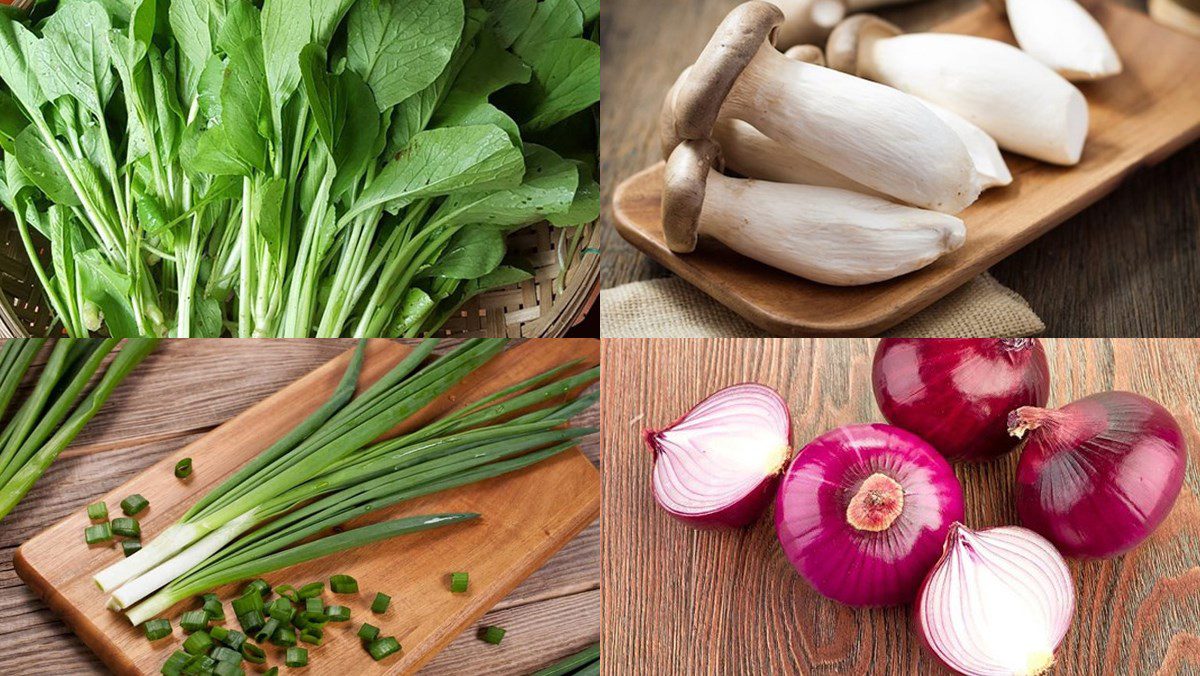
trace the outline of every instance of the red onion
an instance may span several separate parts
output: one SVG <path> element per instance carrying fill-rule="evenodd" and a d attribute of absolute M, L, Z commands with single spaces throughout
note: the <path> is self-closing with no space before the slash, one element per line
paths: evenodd
<path fill-rule="evenodd" d="M 1121 554 L 1143 542 L 1168 515 L 1181 489 L 1186 465 L 1186 445 L 1180 426 L 1167 410 L 1148 398 L 1130 392 L 1105 392 L 1086 397 L 1056 410 L 1024 407 L 1012 412 L 1009 424 L 1014 436 L 1029 433 L 1018 465 L 1016 497 L 1021 522 L 1049 539 L 1067 556 L 1106 557 Z"/>
<path fill-rule="evenodd" d="M 1029 529 L 1012 526 L 973 531 L 956 522 L 951 529 L 942 555 L 923 582 L 915 607 L 917 629 L 931 651 L 947 666 L 968 676 L 1002 674 L 1040 674 L 1053 664 L 1054 654 L 1071 624 L 1075 607 L 1074 585 L 1064 560 L 1051 543 Z"/>
<path fill-rule="evenodd" d="M 1048 399 L 1049 371 L 1042 345 L 1035 339 L 885 339 L 880 342 L 875 355 L 873 370 L 874 392 L 884 417 L 891 423 L 916 434 L 930 443 L 943 455 L 953 461 L 986 461 L 1013 451 L 1018 444 L 1008 436 L 1006 426 L 1007 414 L 1019 406 L 1044 406 Z"/>
<path fill-rule="evenodd" d="M 847 604 L 859 606 L 893 605 L 911 602 L 925 573 L 938 557 L 951 523 L 963 519 L 963 492 L 949 464 L 928 443 L 909 432 L 882 423 L 839 427 L 813 440 L 799 452 L 783 478 L 776 501 L 776 529 L 785 554 L 803 577 L 822 595 Z"/>
<path fill-rule="evenodd" d="M 644 438 L 654 455 L 653 492 L 657 503 L 674 517 L 700 527 L 739 527 L 749 524 L 760 516 L 774 494 L 780 472 L 791 455 L 791 427 L 789 410 L 780 395 L 770 388 L 759 384 L 741 384 L 721 390 L 702 401 L 671 426 L 661 431 L 645 430 Z"/>

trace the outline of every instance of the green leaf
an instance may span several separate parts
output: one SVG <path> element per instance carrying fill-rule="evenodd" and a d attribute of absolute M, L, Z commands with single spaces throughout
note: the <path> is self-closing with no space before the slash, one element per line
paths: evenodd
<path fill-rule="evenodd" d="M 222 310 L 220 302 L 215 299 L 205 297 L 201 297 L 193 300 L 193 315 L 192 336 L 198 338 L 202 337 L 217 338 L 221 336 L 222 328 Z"/>
<path fill-rule="evenodd" d="M 600 0 L 575 0 L 584 16 L 584 25 L 589 24 L 599 16 L 600 10 Z"/>
<path fill-rule="evenodd" d="M 300 65 L 305 94 L 320 135 L 338 170 L 331 187 L 331 196 L 335 200 L 355 185 L 369 164 L 378 154 L 376 143 L 380 133 L 381 120 L 373 101 L 371 90 L 354 71 L 345 71 L 338 75 L 326 73 L 324 53 L 317 45 L 309 45 L 301 52 Z"/>
<path fill-rule="evenodd" d="M 270 118 L 268 96 L 263 66 L 261 45 L 257 38 L 250 38 L 230 52 L 221 91 L 221 122 L 231 153 L 248 166 L 265 172 L 267 167 L 267 139 L 262 132 L 269 131 Z"/>
<path fill-rule="evenodd" d="M 0 146 L 6 153 L 13 153 L 16 137 L 29 125 L 29 121 L 17 102 L 9 92 L 0 90 Z"/>
<path fill-rule="evenodd" d="M 433 83 L 446 67 L 453 55 L 464 24 L 464 7 L 461 0 L 373 0 L 369 2 L 356 2 L 347 19 L 347 66 L 361 76 L 372 89 L 379 111 L 386 111 Z"/>
<path fill-rule="evenodd" d="M 501 47 L 492 35 L 485 32 L 480 38 L 476 49 L 455 81 L 453 90 L 480 97 L 486 98 L 493 93 L 511 85 L 528 83 L 532 75 L 532 68 L 519 58 Z"/>
<path fill-rule="evenodd" d="M 36 114 L 39 107 L 46 99 L 38 82 L 36 73 L 29 59 L 36 59 L 38 39 L 21 24 L 16 22 L 6 14 L 0 13 L 0 78 L 26 110 L 31 114 Z"/>
<path fill-rule="evenodd" d="M 559 227 L 569 227 L 581 225 L 597 221 L 601 209 L 599 185 L 592 177 L 590 166 L 585 162 L 573 161 L 580 173 L 580 181 L 570 208 L 562 213 L 548 215 L 547 220 L 553 225 Z"/>
<path fill-rule="evenodd" d="M 522 147 L 522 141 L 518 125 L 504 112 L 483 99 L 455 91 L 450 94 L 438 109 L 431 123 L 434 127 L 448 127 L 482 125 L 495 125 L 505 130 L 515 146 Z"/>
<path fill-rule="evenodd" d="M 300 83 L 299 57 L 301 50 L 311 42 L 326 48 L 335 29 L 354 0 L 264 0 L 262 12 L 262 46 L 265 59 L 265 71 L 273 109 L 277 115 L 287 100 L 296 89 Z"/>
<path fill-rule="evenodd" d="M 272 178 L 264 182 L 258 189 L 255 195 L 255 211 L 257 215 L 259 233 L 266 242 L 269 250 L 272 254 L 279 255 L 282 245 L 282 216 L 281 211 L 287 185 L 286 179 L 281 178 Z"/>
<path fill-rule="evenodd" d="M 529 25 L 512 45 L 513 51 L 525 59 L 542 44 L 561 39 L 582 36 L 584 21 L 583 13 L 575 0 L 543 0 L 538 6 Z"/>
<path fill-rule="evenodd" d="M 80 286 L 83 296 L 97 305 L 103 313 L 104 322 L 111 336 L 119 338 L 138 336 L 139 332 L 129 300 L 132 284 L 128 276 L 118 272 L 106 261 L 98 249 L 89 249 L 78 253 L 75 257 L 76 270 L 80 280 Z"/>
<path fill-rule="evenodd" d="M 200 74 L 205 68 L 214 52 L 214 45 L 221 26 L 225 21 L 226 9 L 224 0 L 171 0 L 168 12 L 171 29 L 183 56 L 184 74 L 184 93 L 188 95 L 189 100 L 194 95 Z"/>
<path fill-rule="evenodd" d="M 598 102 L 600 98 L 600 45 L 582 38 L 569 38 L 545 43 L 527 57 L 534 72 L 534 82 L 522 89 L 522 93 L 533 104 L 527 107 L 526 121 L 521 126 L 533 130 L 544 129 Z"/>
<path fill-rule="evenodd" d="M 458 231 L 452 238 L 436 262 L 429 271 L 430 275 L 435 277 L 465 280 L 481 277 L 496 269 L 503 259 L 506 252 L 504 238 L 501 232 L 492 228 L 466 227 Z"/>
<path fill-rule="evenodd" d="M 401 305 L 399 316 L 397 318 L 398 334 L 402 334 L 411 326 L 419 323 L 436 304 L 426 292 L 419 288 L 409 288 Z"/>
<path fill-rule="evenodd" d="M 533 277 L 533 273 L 523 269 L 511 266 L 502 265 L 485 275 L 471 281 L 469 288 L 477 293 L 518 284 Z"/>
<path fill-rule="evenodd" d="M 489 125 L 427 130 L 416 135 L 398 157 L 384 167 L 358 198 L 354 211 L 360 212 L 384 204 L 394 211 L 418 199 L 450 194 L 459 191 L 510 187 L 517 184 L 524 172 L 523 157 L 502 129 Z"/>
<path fill-rule="evenodd" d="M 27 177 L 48 197 L 53 201 L 64 206 L 76 206 L 82 204 L 50 148 L 46 144 L 33 126 L 29 126 L 18 135 L 15 144 L 15 156 Z"/>
<path fill-rule="evenodd" d="M 501 46 L 507 48 L 529 27 L 535 10 L 538 4 L 537 0 L 482 0 L 482 4 L 490 14 L 486 26 L 488 30 L 495 34 L 496 38 Z"/>
<path fill-rule="evenodd" d="M 96 117 L 104 117 L 104 108 L 112 94 L 115 86 L 108 44 L 108 34 L 112 27 L 109 16 L 101 6 L 93 2 L 65 4 L 51 15 L 43 28 L 43 39 L 38 43 L 36 69 L 44 94 L 51 101 L 62 96 L 71 96 Z"/>
<path fill-rule="evenodd" d="M 562 213 L 569 209 L 575 196 L 579 178 L 578 169 L 573 162 L 562 159 L 550 149 L 527 143 L 525 154 L 526 171 L 522 184 L 513 188 L 466 194 L 459 194 L 448 197 L 433 217 L 436 222 L 450 224 L 485 224 L 506 227 L 519 227 L 544 220 L 551 214 Z"/>

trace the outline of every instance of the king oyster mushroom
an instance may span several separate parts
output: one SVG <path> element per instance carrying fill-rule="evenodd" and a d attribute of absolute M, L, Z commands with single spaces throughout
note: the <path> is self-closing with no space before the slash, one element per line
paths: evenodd
<path fill-rule="evenodd" d="M 1075 0 L 988 0 L 1000 13 L 1007 13 L 1010 25 L 1020 47 L 1036 59 L 1072 81 L 1091 81 L 1113 76 L 1122 72 L 1121 60 L 1104 30 L 1096 19 Z"/>
<path fill-rule="evenodd" d="M 797 45 L 824 41 L 832 30 L 846 15 L 846 0 L 769 0 L 782 11 L 784 18 L 778 29 L 776 36 L 776 43 L 782 50 Z"/>
<path fill-rule="evenodd" d="M 967 148 L 950 127 L 920 102 L 894 89 L 808 63 L 792 60 L 775 50 L 769 38 L 783 16 L 777 7 L 761 0 L 753 0 L 737 7 L 727 16 L 676 92 L 674 135 L 682 139 L 697 140 L 711 137 L 719 116 L 743 120 L 795 156 L 809 158 L 862 185 L 908 204 L 957 214 L 976 200 L 982 187 Z"/>
<path fill-rule="evenodd" d="M 960 219 L 946 214 L 894 204 L 883 199 L 836 188 L 796 185 L 727 177 L 713 169 L 720 151 L 710 139 L 680 142 L 665 166 L 662 219 L 668 247 L 677 254 L 694 252 L 700 235 L 713 237 L 739 253 L 773 267 L 821 283 L 842 286 L 860 285 L 883 281 L 923 268 L 947 253 L 958 249 L 965 240 L 965 226 Z"/>
<path fill-rule="evenodd" d="M 1149 14 L 1156 21 L 1180 31 L 1200 38 L 1200 0 L 1150 0 L 1148 7 Z"/>
<path fill-rule="evenodd" d="M 873 15 L 863 14 L 844 20 L 831 34 L 826 51 L 829 67 L 886 84 L 957 113 L 989 134 L 1002 148 L 1053 164 L 1072 165 L 1079 163 L 1088 130 L 1088 108 L 1083 94 L 1067 80 L 1020 49 L 999 41 L 967 35 L 928 33 L 905 34 L 897 27 Z"/>

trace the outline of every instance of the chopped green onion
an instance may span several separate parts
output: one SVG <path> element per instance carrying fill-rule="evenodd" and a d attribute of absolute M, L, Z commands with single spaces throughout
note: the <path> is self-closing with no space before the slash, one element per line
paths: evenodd
<path fill-rule="evenodd" d="M 340 594 L 353 594 L 359 591 L 358 583 L 355 578 L 347 575 L 335 575 L 330 578 L 330 588 L 333 593 Z"/>
<path fill-rule="evenodd" d="M 232 649 L 237 650 L 241 649 L 247 641 L 247 636 L 242 632 L 235 630 L 226 630 L 227 634 L 220 639 L 224 644 Z M 215 637 L 217 629 L 225 629 L 222 627 L 214 627 L 212 631 Z"/>
<path fill-rule="evenodd" d="M 282 624 L 278 619 L 273 618 L 269 618 L 261 628 L 256 632 L 254 637 L 257 642 L 261 643 L 272 637 Z"/>
<path fill-rule="evenodd" d="M 209 593 L 202 596 L 202 609 L 207 614 L 209 619 L 215 622 L 223 621 L 225 617 L 222 603 L 217 595 Z"/>
<path fill-rule="evenodd" d="M 199 655 L 207 652 L 213 646 L 213 641 L 210 635 L 204 631 L 196 631 L 187 638 L 183 644 L 183 649 L 190 654 L 195 655 Z"/>
<path fill-rule="evenodd" d="M 506 630 L 498 626 L 489 626 L 484 628 L 481 638 L 484 641 L 491 644 L 498 645 L 504 637 Z"/>
<path fill-rule="evenodd" d="M 209 656 L 215 659 L 219 662 L 224 661 L 233 661 L 240 664 L 243 659 L 242 655 L 239 651 L 235 651 L 227 647 L 218 645 L 213 647 Z"/>
<path fill-rule="evenodd" d="M 102 501 L 91 504 L 87 507 L 87 513 L 90 520 L 95 521 L 104 521 L 108 519 L 108 510 L 105 502 Z"/>
<path fill-rule="evenodd" d="M 300 641 L 314 645 L 320 646 L 323 640 L 323 633 L 321 629 L 315 627 L 306 629 L 300 632 L 298 637 Z"/>
<path fill-rule="evenodd" d="M 136 539 L 140 538 L 141 532 L 139 522 L 135 519 L 127 517 L 118 517 L 111 521 L 112 533 L 118 536 Z"/>
<path fill-rule="evenodd" d="M 123 555 L 128 557 L 137 552 L 142 548 L 141 542 L 137 540 L 125 540 L 120 543 Z"/>
<path fill-rule="evenodd" d="M 297 591 L 292 585 L 282 585 L 274 588 L 274 592 L 281 597 L 286 599 L 294 603 L 298 602 L 299 599 Z"/>
<path fill-rule="evenodd" d="M 85 538 L 85 543 L 89 545 L 111 541 L 113 537 L 113 532 L 110 523 L 104 523 L 86 527 L 84 532 Z"/>
<path fill-rule="evenodd" d="M 291 602 L 282 597 L 275 600 L 269 607 L 268 612 L 269 616 L 280 621 L 282 623 L 287 623 L 291 621 L 296 611 Z"/>
<path fill-rule="evenodd" d="M 181 676 L 184 666 L 191 662 L 192 656 L 185 652 L 177 650 L 169 657 L 162 667 L 161 672 L 164 676 Z"/>
<path fill-rule="evenodd" d="M 128 516 L 134 516 L 142 511 L 149 506 L 149 502 L 141 494 L 134 494 L 123 500 L 120 504 L 123 513 Z"/>
<path fill-rule="evenodd" d="M 237 619 L 243 631 L 249 634 L 253 634 L 265 624 L 265 618 L 260 610 L 251 610 L 243 614 L 237 615 Z"/>
<path fill-rule="evenodd" d="M 271 595 L 271 587 L 265 580 L 259 579 L 255 579 L 246 586 L 243 592 L 243 595 L 247 594 L 251 592 L 256 592 L 264 601 Z"/>
<path fill-rule="evenodd" d="M 180 623 L 181 628 L 187 633 L 192 633 L 207 628 L 209 620 L 208 614 L 202 609 L 200 610 L 190 611 L 186 612 L 181 616 Z"/>
<path fill-rule="evenodd" d="M 264 608 L 263 602 L 260 596 L 254 593 L 249 593 L 231 601 L 231 605 L 235 615 L 239 616 L 254 610 L 262 611 Z"/>
<path fill-rule="evenodd" d="M 240 665 L 240 661 L 236 663 L 228 660 L 223 661 L 218 660 L 212 672 L 213 676 L 244 676 L 245 672 Z"/>
<path fill-rule="evenodd" d="M 310 598 L 319 597 L 324 591 L 324 582 L 315 582 L 301 586 L 297 592 L 297 596 L 299 600 L 305 600 Z"/>
<path fill-rule="evenodd" d="M 372 612 L 379 614 L 386 612 L 389 606 L 392 597 L 382 593 L 377 593 L 372 603 L 371 608 Z"/>
<path fill-rule="evenodd" d="M 328 622 L 329 618 L 322 612 L 305 611 L 301 614 L 303 625 L 299 628 L 306 628 L 312 626 L 322 626 Z"/>
<path fill-rule="evenodd" d="M 349 621 L 351 617 L 351 611 L 348 607 L 337 605 L 331 605 L 326 608 L 324 613 L 330 622 L 342 622 Z"/>
<path fill-rule="evenodd" d="M 401 650 L 401 644 L 393 637 L 389 636 L 371 641 L 367 648 L 368 652 L 375 661 L 379 661 Z"/>
<path fill-rule="evenodd" d="M 217 661 L 205 655 L 195 655 L 192 659 L 185 667 L 183 673 L 189 676 L 203 676 L 214 673 L 217 665 Z"/>
<path fill-rule="evenodd" d="M 359 638 L 367 642 L 374 641 L 378 636 L 380 629 L 377 627 L 368 623 L 364 623 L 357 632 Z"/>
<path fill-rule="evenodd" d="M 465 572 L 457 572 L 451 574 L 450 590 L 455 593 L 462 593 L 467 591 L 469 584 L 469 575 Z"/>
<path fill-rule="evenodd" d="M 177 462 L 174 469 L 174 475 L 180 479 L 185 479 L 191 475 L 192 471 L 192 459 L 190 458 L 184 458 Z"/>
<path fill-rule="evenodd" d="M 227 645 L 226 640 L 231 632 L 228 628 L 219 625 L 211 627 L 208 631 L 211 637 L 216 641 Z"/>
<path fill-rule="evenodd" d="M 146 622 L 143 626 L 146 638 L 150 641 L 158 640 L 172 634 L 172 628 L 169 620 L 165 619 L 157 618 Z"/>
<path fill-rule="evenodd" d="M 308 653 L 307 649 L 295 647 L 289 647 L 286 652 L 285 663 L 287 667 L 305 667 L 308 663 Z"/>
<path fill-rule="evenodd" d="M 251 643 L 245 643 L 241 648 L 241 655 L 249 662 L 256 664 L 262 664 L 266 662 L 265 651 L 261 648 Z"/>
<path fill-rule="evenodd" d="M 282 626 L 272 635 L 271 642 L 275 645 L 281 647 L 288 647 L 297 645 L 297 634 L 295 630 L 290 627 Z"/>
<path fill-rule="evenodd" d="M 319 598 L 308 598 L 305 603 L 305 612 L 310 613 L 323 613 L 324 607 L 322 600 Z"/>
<path fill-rule="evenodd" d="M 278 676 L 278 667 L 272 667 L 265 672 L 260 676 Z"/>

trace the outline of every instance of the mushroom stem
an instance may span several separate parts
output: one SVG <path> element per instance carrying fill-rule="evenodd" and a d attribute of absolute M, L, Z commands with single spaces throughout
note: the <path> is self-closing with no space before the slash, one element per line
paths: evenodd
<path fill-rule="evenodd" d="M 846 0 L 769 0 L 782 11 L 785 19 L 778 29 L 776 36 L 776 44 L 781 49 L 786 49 L 796 45 L 823 42 L 832 30 L 846 15 Z"/>
<path fill-rule="evenodd" d="M 1106 33 L 1097 20 L 1075 0 L 1007 0 L 1006 7 L 1010 24 L 1018 43 L 1024 51 L 1071 81 L 1091 81 L 1113 76 L 1122 72 L 1122 63 Z"/>
<path fill-rule="evenodd" d="M 1088 130 L 1088 108 L 1083 94 L 1072 84 L 1033 57 L 1008 44 L 981 37 L 938 33 L 900 34 L 898 29 L 871 15 L 859 15 L 843 22 L 830 37 L 827 54 L 831 67 L 856 74 L 890 86 L 954 112 L 988 133 L 1002 148 L 1053 164 L 1072 165 L 1079 163 Z"/>
<path fill-rule="evenodd" d="M 1148 9 L 1151 16 L 1155 21 L 1200 38 L 1200 3 L 1195 0 L 1150 0 Z"/>
<path fill-rule="evenodd" d="M 715 145 L 708 141 L 688 141 L 680 144 L 671 156 L 665 174 L 663 222 L 669 245 L 674 251 L 684 253 L 694 250 L 697 235 L 707 235 L 744 255 L 781 270 L 824 284 L 843 286 L 868 284 L 888 280 L 924 267 L 964 244 L 966 232 L 962 220 L 945 214 L 898 205 L 879 198 L 835 188 L 796 185 L 726 177 L 707 165 L 716 155 Z"/>
<path fill-rule="evenodd" d="M 961 116 L 939 105 L 918 99 L 954 130 L 966 145 L 974 163 L 983 190 L 1010 185 L 1013 179 L 996 141 L 984 131 Z"/>

